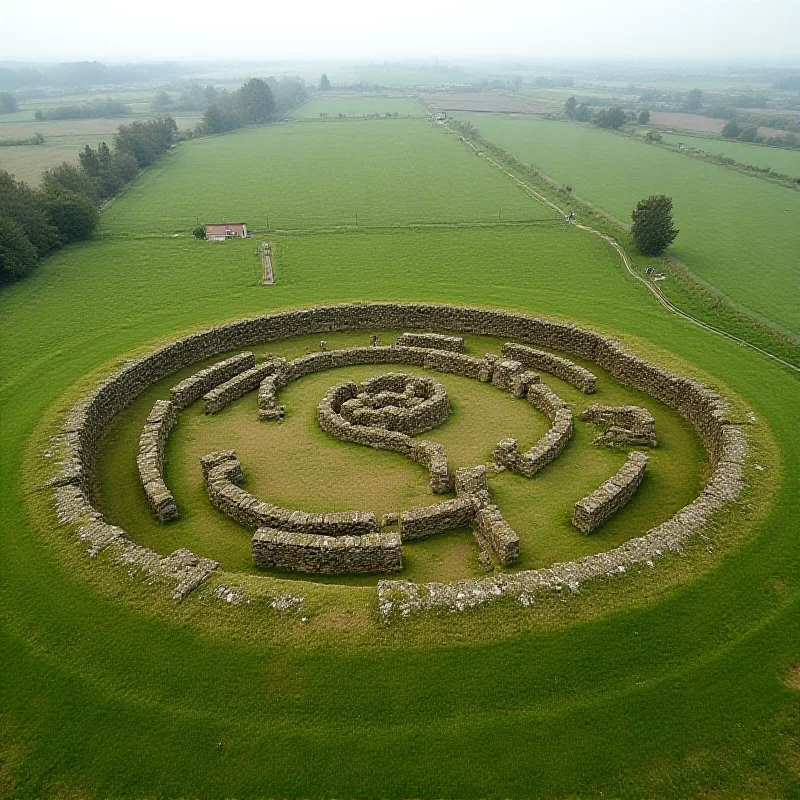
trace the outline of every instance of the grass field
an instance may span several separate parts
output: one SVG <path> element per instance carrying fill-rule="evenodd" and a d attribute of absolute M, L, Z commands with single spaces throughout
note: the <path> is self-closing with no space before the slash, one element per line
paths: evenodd
<path fill-rule="evenodd" d="M 708 137 L 694 137 L 687 135 L 661 132 L 662 138 L 672 144 L 684 143 L 689 146 L 709 152 L 731 158 L 740 163 L 771 169 L 775 172 L 795 177 L 800 176 L 800 150 L 789 150 L 778 148 Z"/>
<path fill-rule="evenodd" d="M 350 117 L 365 117 L 374 114 L 396 113 L 401 116 L 425 116 L 426 112 L 423 107 L 407 97 L 363 97 L 348 95 L 344 96 L 316 97 L 294 110 L 290 116 L 299 119 L 319 119 L 321 114 L 325 114 L 329 117 L 337 117 L 340 113 Z"/>
<path fill-rule="evenodd" d="M 587 126 L 535 119 L 461 115 L 474 123 L 480 133 L 523 161 L 533 164 L 558 182 L 572 185 L 574 192 L 625 224 L 630 224 L 630 212 L 638 200 L 651 194 L 667 194 L 673 198 L 675 222 L 680 234 L 668 252 L 685 264 L 693 273 L 722 292 L 731 301 L 797 337 L 800 332 L 800 272 L 795 268 L 800 245 L 800 194 L 796 191 L 624 137 Z"/>
<path fill-rule="evenodd" d="M 375 796 L 388 797 L 735 796 L 792 797 L 800 793 L 800 693 L 781 680 L 800 659 L 800 558 L 798 554 L 800 438 L 794 411 L 800 401 L 800 383 L 755 354 L 680 321 L 660 308 L 624 271 L 606 244 L 573 229 L 539 227 L 472 230 L 351 232 L 276 237 L 277 284 L 258 287 L 256 259 L 248 242 L 212 246 L 186 239 L 105 237 L 60 251 L 25 281 L 0 294 L 0 415 L 3 419 L 0 655 L 5 671 L 0 686 L 0 793 L 15 797 L 118 797 Z M 372 588 L 342 587 L 342 612 L 316 615 L 309 583 L 309 621 L 248 607 L 220 609 L 197 594 L 178 606 L 147 587 L 112 580 L 111 567 L 88 560 L 75 542 L 53 526 L 48 493 L 21 483 L 44 472 L 40 454 L 64 409 L 122 356 L 215 322 L 291 306 L 353 299 L 446 301 L 506 308 L 571 319 L 621 336 L 648 357 L 703 377 L 742 399 L 760 421 L 751 427 L 755 458 L 764 471 L 750 473 L 746 502 L 711 538 L 654 570 L 584 587 L 582 593 L 522 606 L 494 606 L 470 614 L 425 618 L 385 627 L 355 607 L 375 600 Z M 186 185 L 186 202 L 199 207 L 191 171 L 202 163 L 222 174 L 242 149 L 240 135 L 189 144 L 135 188 Z M 499 192 L 492 168 L 477 159 L 468 167 L 456 140 L 439 137 L 454 153 L 440 152 L 440 173 L 452 187 L 468 171 L 476 194 Z M 370 138 L 391 137 L 392 126 L 375 123 L 362 138 L 351 138 L 355 123 L 345 122 L 364 194 L 382 198 L 384 173 L 363 156 Z M 147 205 L 140 190 L 114 202 L 114 226 L 138 223 Z M 305 184 L 284 182 L 279 200 L 295 209 L 305 194 Z M 414 149 L 425 150 L 430 129 L 408 123 L 405 135 Z M 386 193 L 384 214 L 408 215 L 405 195 Z M 321 146 L 316 132 L 336 125 L 304 127 L 310 154 Z M 298 161 L 299 147 L 266 150 Z M 418 210 L 433 220 L 440 206 L 431 202 Z M 242 167 L 229 171 L 229 181 L 242 181 Z"/>
<path fill-rule="evenodd" d="M 44 144 L 35 146 L 20 146 L 0 148 L 0 168 L 9 171 L 19 180 L 23 180 L 32 185 L 37 184 L 43 170 L 63 162 L 78 163 L 78 154 L 87 144 L 96 148 L 100 142 L 105 141 L 111 146 L 113 137 L 120 125 L 152 115 L 148 114 L 143 116 L 130 116 L 107 119 L 35 121 L 31 120 L 7 121 L 9 115 L 0 117 L 0 139 L 14 139 L 29 138 L 40 132 L 45 138 Z M 193 128 L 200 119 L 199 115 L 178 114 L 174 117 L 180 129 Z"/>
<path fill-rule="evenodd" d="M 115 201 L 104 216 L 102 229 L 111 233 L 168 233 L 188 230 L 198 222 L 245 221 L 252 229 L 279 228 L 301 228 L 348 225 L 378 226 L 416 223 L 481 222 L 554 218 L 551 212 L 530 200 L 501 175 L 495 175 L 463 148 L 455 148 L 439 131 L 420 119 L 387 119 L 319 125 L 291 123 L 246 130 L 225 137 L 211 137 L 179 148 L 140 181 L 126 190 L 124 201 Z"/>

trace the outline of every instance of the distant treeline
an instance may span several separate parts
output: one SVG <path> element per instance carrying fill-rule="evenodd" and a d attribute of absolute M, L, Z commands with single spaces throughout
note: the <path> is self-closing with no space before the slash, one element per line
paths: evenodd
<path fill-rule="evenodd" d="M 174 62 L 141 64 L 106 65 L 99 61 L 63 63 L 55 65 L 41 65 L 34 67 L 25 66 L 17 68 L 0 68 L 0 90 L 15 90 L 35 87 L 72 88 L 98 86 L 138 84 L 159 81 L 173 80 L 189 71 L 188 67 L 182 67 Z"/>
<path fill-rule="evenodd" d="M 8 172 L 0 170 L 0 281 L 7 282 L 19 279 L 30 272 L 42 257 L 61 246 L 89 238 L 99 222 L 99 206 L 113 196 L 142 169 L 150 165 L 172 145 L 177 133 L 176 122 L 170 117 L 161 116 L 147 121 L 137 121 L 120 126 L 113 138 L 113 149 L 102 142 L 96 150 L 87 145 L 79 155 L 80 165 L 64 164 L 44 171 L 40 188 L 33 189 L 23 182 L 15 181 Z"/>
<path fill-rule="evenodd" d="M 36 133 L 34 136 L 26 138 L 0 140 L 0 147 L 28 146 L 32 145 L 34 146 L 43 144 L 46 138 L 40 133 Z"/>
<path fill-rule="evenodd" d="M 99 100 L 73 105 L 62 105 L 43 110 L 36 110 L 35 117 L 36 121 L 110 118 L 124 116 L 130 113 L 130 109 L 126 104 L 110 99 Z"/>
<path fill-rule="evenodd" d="M 167 90 L 159 92 L 154 102 L 154 108 L 159 111 L 203 111 L 203 119 L 192 132 L 192 136 L 216 134 L 238 129 L 246 125 L 262 123 L 281 116 L 308 99 L 308 91 L 304 82 L 298 78 L 289 77 L 279 80 L 272 78 L 265 80 L 256 78 L 250 80 L 234 92 L 218 89 L 212 85 L 203 85 L 195 81 L 185 81 L 170 87 L 171 91 L 180 95 L 174 99 Z"/>

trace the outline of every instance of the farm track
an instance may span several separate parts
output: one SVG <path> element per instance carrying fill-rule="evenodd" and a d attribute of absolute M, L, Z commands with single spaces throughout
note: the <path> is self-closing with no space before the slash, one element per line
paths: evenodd
<path fill-rule="evenodd" d="M 610 235 L 586 225 L 575 223 L 577 228 L 605 240 L 616 250 L 628 273 L 647 288 L 662 307 L 687 321 L 724 338 L 751 349 L 789 369 L 795 374 L 800 375 L 799 367 L 748 341 L 709 324 L 684 311 L 666 297 L 660 289 L 640 275 L 633 267 L 623 247 Z M 459 138 L 477 154 L 513 180 L 531 197 L 566 218 L 564 210 L 521 180 L 502 165 L 482 152 L 473 144 L 445 123 L 445 128 Z"/>

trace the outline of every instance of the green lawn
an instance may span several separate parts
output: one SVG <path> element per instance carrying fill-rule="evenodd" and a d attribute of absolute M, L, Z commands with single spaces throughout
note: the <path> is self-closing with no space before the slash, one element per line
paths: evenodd
<path fill-rule="evenodd" d="M 694 137 L 688 135 L 667 133 L 661 132 L 662 138 L 667 142 L 674 144 L 683 143 L 689 146 L 715 154 L 731 158 L 740 163 L 770 169 L 775 172 L 794 177 L 800 177 L 800 150 L 790 150 L 767 146 L 726 140 L 718 138 Z"/>
<path fill-rule="evenodd" d="M 800 657 L 800 557 L 795 537 L 800 523 L 800 435 L 794 410 L 800 402 L 799 381 L 752 353 L 679 320 L 661 309 L 625 272 L 606 243 L 573 229 L 537 227 L 525 229 L 365 232 L 275 238 L 276 285 L 257 286 L 257 259 L 247 241 L 214 246 L 188 239 L 105 237 L 57 252 L 27 280 L 0 293 L 0 416 L 2 420 L 0 580 L 0 794 L 15 797 L 487 797 L 798 796 L 800 695 L 780 678 Z M 52 524 L 50 493 L 23 483 L 46 473 L 41 453 L 68 405 L 122 356 L 216 322 L 292 306 L 353 299 L 442 301 L 493 306 L 570 319 L 619 335 L 650 358 L 692 372 L 741 397 L 759 421 L 750 428 L 759 471 L 749 473 L 753 488 L 725 526 L 655 569 L 585 586 L 580 595 L 537 600 L 529 609 L 509 602 L 467 614 L 409 620 L 387 628 L 358 607 L 374 607 L 374 588 L 340 586 L 341 612 L 320 609 L 312 584 L 285 583 L 286 590 L 308 594 L 308 622 L 258 607 L 222 608 L 199 592 L 180 605 L 84 556 L 77 543 Z M 143 186 L 162 199 L 162 186 L 188 186 L 183 201 L 195 208 L 218 201 L 193 192 L 240 158 L 242 134 L 194 144 L 158 167 L 112 207 L 116 229 L 138 222 L 148 206 Z M 458 186 L 468 172 L 479 195 L 496 190 L 489 165 L 462 159 L 463 147 L 442 135 L 442 163 L 454 165 L 447 185 Z M 373 198 L 382 198 L 382 172 L 362 155 L 393 127 L 375 123 L 363 139 L 351 139 L 352 158 Z M 408 198 L 401 193 L 385 195 L 385 214 L 408 215 Z M 410 147 L 424 151 L 434 130 L 409 124 Z M 283 183 L 280 200 L 296 209 L 305 183 Z M 309 156 L 320 145 L 315 131 L 335 125 L 308 125 Z M 434 220 L 439 206 L 432 202 L 418 211 Z M 191 173 L 205 164 L 204 184 Z M 768 425 L 780 449 L 771 449 Z"/>
<path fill-rule="evenodd" d="M 572 185 L 574 192 L 625 224 L 630 224 L 630 212 L 640 198 L 660 192 L 673 197 L 676 226 L 681 232 L 669 252 L 695 274 L 725 294 L 731 301 L 795 336 L 800 333 L 800 272 L 797 268 L 797 255 L 800 251 L 800 193 L 765 181 L 585 125 L 526 118 L 516 118 L 481 115 L 459 115 L 473 122 L 481 134 L 527 163 L 532 163 L 558 182 Z"/>
<path fill-rule="evenodd" d="M 293 111 L 291 117 L 301 119 L 318 119 L 323 114 L 330 118 L 343 114 L 349 118 L 354 117 L 365 117 L 374 114 L 396 113 L 400 116 L 426 116 L 426 111 L 423 107 L 407 97 L 363 97 L 351 95 L 344 96 L 316 97 Z"/>
<path fill-rule="evenodd" d="M 245 221 L 254 229 L 275 228 L 301 228 L 341 225 L 378 226 L 416 223 L 497 221 L 499 213 L 506 220 L 552 217 L 547 209 L 530 201 L 521 190 L 487 168 L 475 156 L 458 147 L 423 120 L 391 119 L 316 125 L 293 123 L 257 128 L 185 144 L 126 191 L 124 202 L 115 201 L 104 216 L 102 230 L 113 233 L 165 233 L 188 230 L 198 222 Z"/>

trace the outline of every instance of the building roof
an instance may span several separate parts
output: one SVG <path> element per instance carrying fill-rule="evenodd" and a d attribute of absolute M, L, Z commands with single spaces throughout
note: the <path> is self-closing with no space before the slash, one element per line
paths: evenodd
<path fill-rule="evenodd" d="M 207 235 L 225 235 L 227 230 L 238 230 L 243 231 L 244 227 L 247 224 L 243 222 L 233 222 L 229 223 L 210 223 L 205 225 L 205 230 Z"/>

